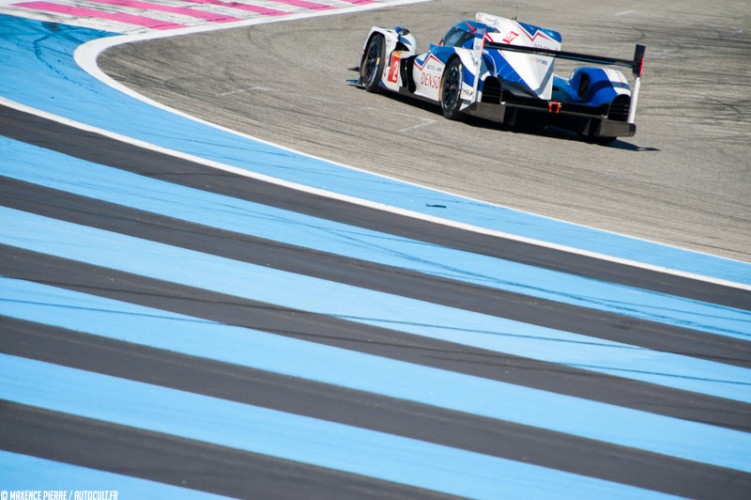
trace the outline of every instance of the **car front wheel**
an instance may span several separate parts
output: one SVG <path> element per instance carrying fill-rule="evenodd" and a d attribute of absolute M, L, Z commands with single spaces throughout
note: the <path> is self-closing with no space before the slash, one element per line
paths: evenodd
<path fill-rule="evenodd" d="M 461 109 L 461 92 L 463 81 L 463 67 L 460 59 L 456 58 L 450 61 L 444 73 L 441 88 L 441 104 L 444 116 L 449 119 L 456 120 L 461 118 L 460 107 Z"/>
<path fill-rule="evenodd" d="M 369 92 L 378 92 L 379 88 L 380 80 L 383 70 L 385 40 L 383 35 L 377 33 L 372 36 L 368 43 L 360 68 L 360 84 Z"/>

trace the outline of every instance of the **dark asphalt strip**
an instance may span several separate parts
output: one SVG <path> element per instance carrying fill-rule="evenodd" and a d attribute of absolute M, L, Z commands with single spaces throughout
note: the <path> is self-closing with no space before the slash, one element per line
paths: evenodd
<path fill-rule="evenodd" d="M 237 498 L 259 498 L 273 500 L 305 499 L 326 500 L 341 498 L 386 499 L 445 499 L 453 497 L 406 486 L 215 445 L 17 404 L 0 401 L 0 448 L 8 451 L 172 485 Z"/>
<path fill-rule="evenodd" d="M 743 403 L 567 367 L 403 333 L 217 293 L 152 279 L 6 246 L 0 244 L 0 275 L 26 280 L 218 322 L 250 328 L 317 343 L 407 362 L 597 401 L 674 417 L 742 430 L 751 430 L 751 405 Z"/>
<path fill-rule="evenodd" d="M 499 290 L 322 252 L 213 228 L 47 188 L 0 176 L 0 204 L 16 209 L 66 221 L 235 260 L 269 267 L 423 301 L 574 333 L 654 350 L 675 353 L 751 369 L 751 343 L 732 338 L 638 319 Z"/>
<path fill-rule="evenodd" d="M 602 280 L 733 307 L 746 308 L 751 304 L 751 292 L 550 249 L 516 241 L 475 233 L 355 205 L 298 191 L 221 171 L 188 161 L 123 143 L 95 133 L 87 132 L 6 107 L 0 106 L 0 134 L 86 160 L 177 184 L 247 200 L 348 224 L 453 248 Z"/>
<path fill-rule="evenodd" d="M 740 497 L 751 485 L 751 475 L 729 470 L 580 438 L 559 433 L 410 402 L 180 354 L 8 318 L 0 318 L 3 330 L 0 345 L 1 352 L 103 374 L 307 416 L 514 460 L 684 496 L 707 497 L 721 488 L 732 497 Z"/>

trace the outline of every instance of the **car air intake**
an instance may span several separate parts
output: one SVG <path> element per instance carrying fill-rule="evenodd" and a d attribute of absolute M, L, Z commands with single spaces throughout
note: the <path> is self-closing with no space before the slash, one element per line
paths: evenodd
<path fill-rule="evenodd" d="M 616 97 L 611 104 L 608 114 L 608 118 L 615 121 L 621 121 L 626 122 L 628 119 L 629 110 L 631 98 L 628 95 L 622 94 Z"/>
<path fill-rule="evenodd" d="M 493 77 L 487 77 L 484 82 L 482 98 L 482 102 L 486 103 L 497 104 L 501 103 L 501 87 L 500 82 L 497 78 Z"/>

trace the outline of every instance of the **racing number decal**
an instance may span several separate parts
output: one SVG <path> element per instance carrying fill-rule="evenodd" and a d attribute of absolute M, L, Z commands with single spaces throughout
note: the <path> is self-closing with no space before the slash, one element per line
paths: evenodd
<path fill-rule="evenodd" d="M 507 44 L 512 44 L 512 43 L 519 35 L 520 34 L 513 31 L 510 31 L 507 35 L 507 36 L 503 38 L 503 42 Z"/>
<path fill-rule="evenodd" d="M 391 57 L 387 79 L 389 82 L 396 83 L 398 79 L 400 62 L 401 57 L 401 53 L 394 52 Z"/>

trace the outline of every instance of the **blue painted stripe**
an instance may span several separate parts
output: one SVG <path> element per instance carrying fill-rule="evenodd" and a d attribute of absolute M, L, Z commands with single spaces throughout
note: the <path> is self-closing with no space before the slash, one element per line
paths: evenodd
<path fill-rule="evenodd" d="M 751 312 L 609 283 L 460 251 L 320 219 L 156 180 L 73 158 L 48 150 L 0 137 L 0 145 L 8 161 L 0 166 L 1 175 L 84 196 L 214 227 L 425 273 L 570 304 L 751 341 Z"/>
<path fill-rule="evenodd" d="M 730 430 L 480 378 L 278 336 L 254 330 L 227 325 L 13 279 L 0 278 L 0 314 L 123 341 L 344 387 L 546 429 L 725 467 L 747 470 L 751 467 L 751 435 Z"/>
<path fill-rule="evenodd" d="M 88 498 L 84 492 L 97 491 L 113 491 L 117 493 L 117 499 L 137 499 L 177 498 L 188 500 L 201 500 L 222 499 L 226 497 L 122 475 L 0 450 L 0 490 L 8 493 L 6 499 L 11 498 L 11 492 L 32 491 L 47 492 L 49 496 L 45 497 L 40 493 L 41 498 L 59 498 L 51 496 L 53 492 L 67 492 L 67 500 L 73 500 L 73 493 L 78 492 L 81 498 Z"/>
<path fill-rule="evenodd" d="M 1 21 L 6 35 L 0 38 L 0 49 L 5 55 L 3 77 L 0 81 L 0 95 L 24 104 L 91 125 L 189 154 L 308 186 L 323 189 L 409 210 L 530 238 L 667 268 L 751 285 L 751 264 L 665 246 L 532 215 L 411 185 L 311 158 L 187 119 L 137 101 L 101 83 L 76 66 L 72 54 L 79 44 L 104 36 L 102 32 L 60 26 L 53 32 L 44 23 L 4 16 Z M 112 108 L 118 109 L 118 121 L 111 120 Z M 446 205 L 439 213 L 429 206 Z M 37 83 L 30 87 L 29 80 Z"/>
<path fill-rule="evenodd" d="M 751 370 L 592 338 L 586 336 L 437 305 L 236 261 L 43 217 L 2 207 L 0 211 L 0 241 L 8 245 L 190 286 L 405 332 L 556 363 L 740 401 L 751 402 Z"/>
<path fill-rule="evenodd" d="M 661 495 L 618 484 L 367 430 L 228 401 L 115 378 L 0 354 L 0 393 L 4 399 L 23 404 L 201 441 L 447 493 L 476 498 L 498 498 L 499 494 L 517 497 L 548 495 L 563 491 L 576 491 L 586 499 L 613 495 L 624 498 L 634 495 Z"/>

